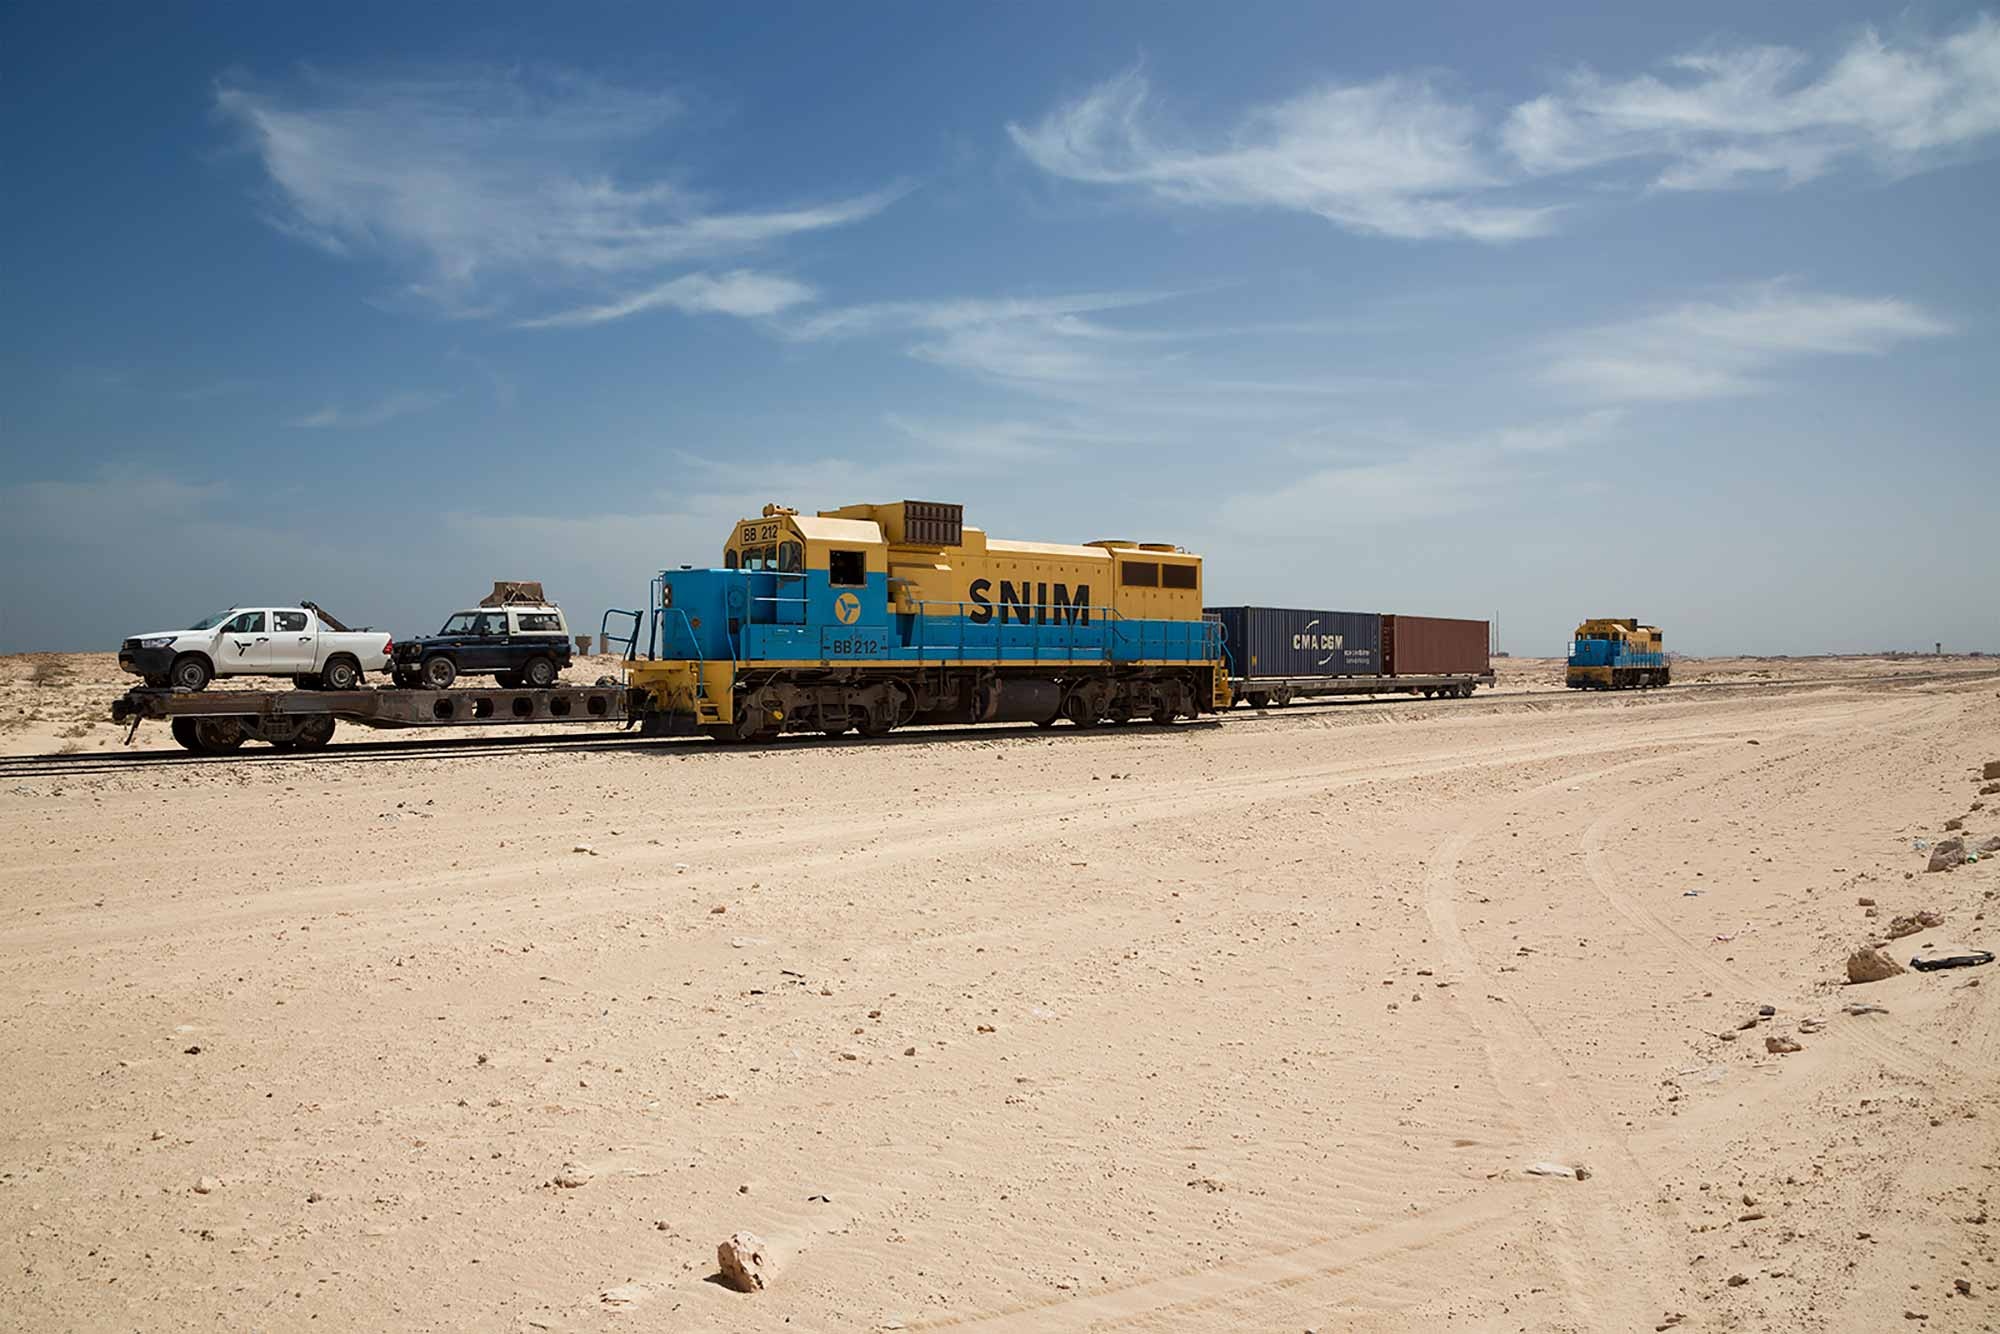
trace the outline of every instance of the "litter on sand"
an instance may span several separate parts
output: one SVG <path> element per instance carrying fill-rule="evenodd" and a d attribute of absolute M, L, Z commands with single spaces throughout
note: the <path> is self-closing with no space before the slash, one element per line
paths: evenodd
<path fill-rule="evenodd" d="M 1992 963 L 1996 957 L 1992 951 L 1974 950 L 1956 954 L 1930 957 L 1916 956 L 1910 960 L 1911 967 L 1920 971 L 1927 971 L 1976 966 Z"/>

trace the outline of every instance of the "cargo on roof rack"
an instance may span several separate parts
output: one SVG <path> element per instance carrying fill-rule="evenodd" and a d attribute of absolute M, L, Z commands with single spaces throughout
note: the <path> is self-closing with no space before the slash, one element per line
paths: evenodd
<path fill-rule="evenodd" d="M 492 593 L 481 599 L 479 605 L 483 607 L 503 607 L 522 603 L 547 604 L 541 581 L 495 581 Z"/>

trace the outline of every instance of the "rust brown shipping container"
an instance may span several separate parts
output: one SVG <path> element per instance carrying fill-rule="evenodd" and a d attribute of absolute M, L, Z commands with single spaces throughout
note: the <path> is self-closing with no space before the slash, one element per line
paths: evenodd
<path fill-rule="evenodd" d="M 1490 670 L 1490 637 L 1488 621 L 1385 614 L 1381 619 L 1383 673 L 1396 676 L 1424 676 L 1467 673 L 1480 675 Z"/>

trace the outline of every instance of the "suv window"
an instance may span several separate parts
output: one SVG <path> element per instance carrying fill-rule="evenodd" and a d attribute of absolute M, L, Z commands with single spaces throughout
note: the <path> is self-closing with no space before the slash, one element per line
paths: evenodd
<path fill-rule="evenodd" d="M 504 613 L 486 613 L 479 617 L 475 633 L 484 636 L 502 636 L 506 634 L 506 618 Z"/>
<path fill-rule="evenodd" d="M 560 633 L 563 628 L 560 616 L 552 613 L 517 612 L 517 622 L 519 631 L 525 633 Z"/>
<path fill-rule="evenodd" d="M 307 625 L 307 616 L 302 612 L 280 610 L 272 613 L 276 632 L 294 632 L 303 631 Z"/>
<path fill-rule="evenodd" d="M 478 613 L 462 612 L 451 616 L 439 632 L 443 636 L 460 635 L 476 633 L 475 627 L 478 619 Z"/>
<path fill-rule="evenodd" d="M 243 612 L 224 627 L 225 633 L 263 633 L 265 626 L 265 614 L 261 611 Z"/>
<path fill-rule="evenodd" d="M 850 551 L 834 550 L 829 553 L 829 584 L 838 587 L 860 587 L 866 584 L 866 553 L 862 551 Z"/>

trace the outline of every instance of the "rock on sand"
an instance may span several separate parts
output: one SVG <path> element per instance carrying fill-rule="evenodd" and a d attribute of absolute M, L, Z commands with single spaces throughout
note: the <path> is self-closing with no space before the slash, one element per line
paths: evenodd
<path fill-rule="evenodd" d="M 1963 864 L 1965 855 L 1964 842 L 1962 838 L 1943 839 L 1933 846 L 1926 871 L 1940 871 Z"/>
<path fill-rule="evenodd" d="M 1905 968 L 1878 947 L 1864 946 L 1852 952 L 1847 961 L 1847 972 L 1850 983 L 1864 983 L 1878 981 L 1905 972 Z"/>
<path fill-rule="evenodd" d="M 723 1280 L 731 1287 L 746 1294 L 766 1288 L 767 1261 L 762 1240 L 753 1233 L 738 1231 L 718 1246 L 717 1259 Z"/>

